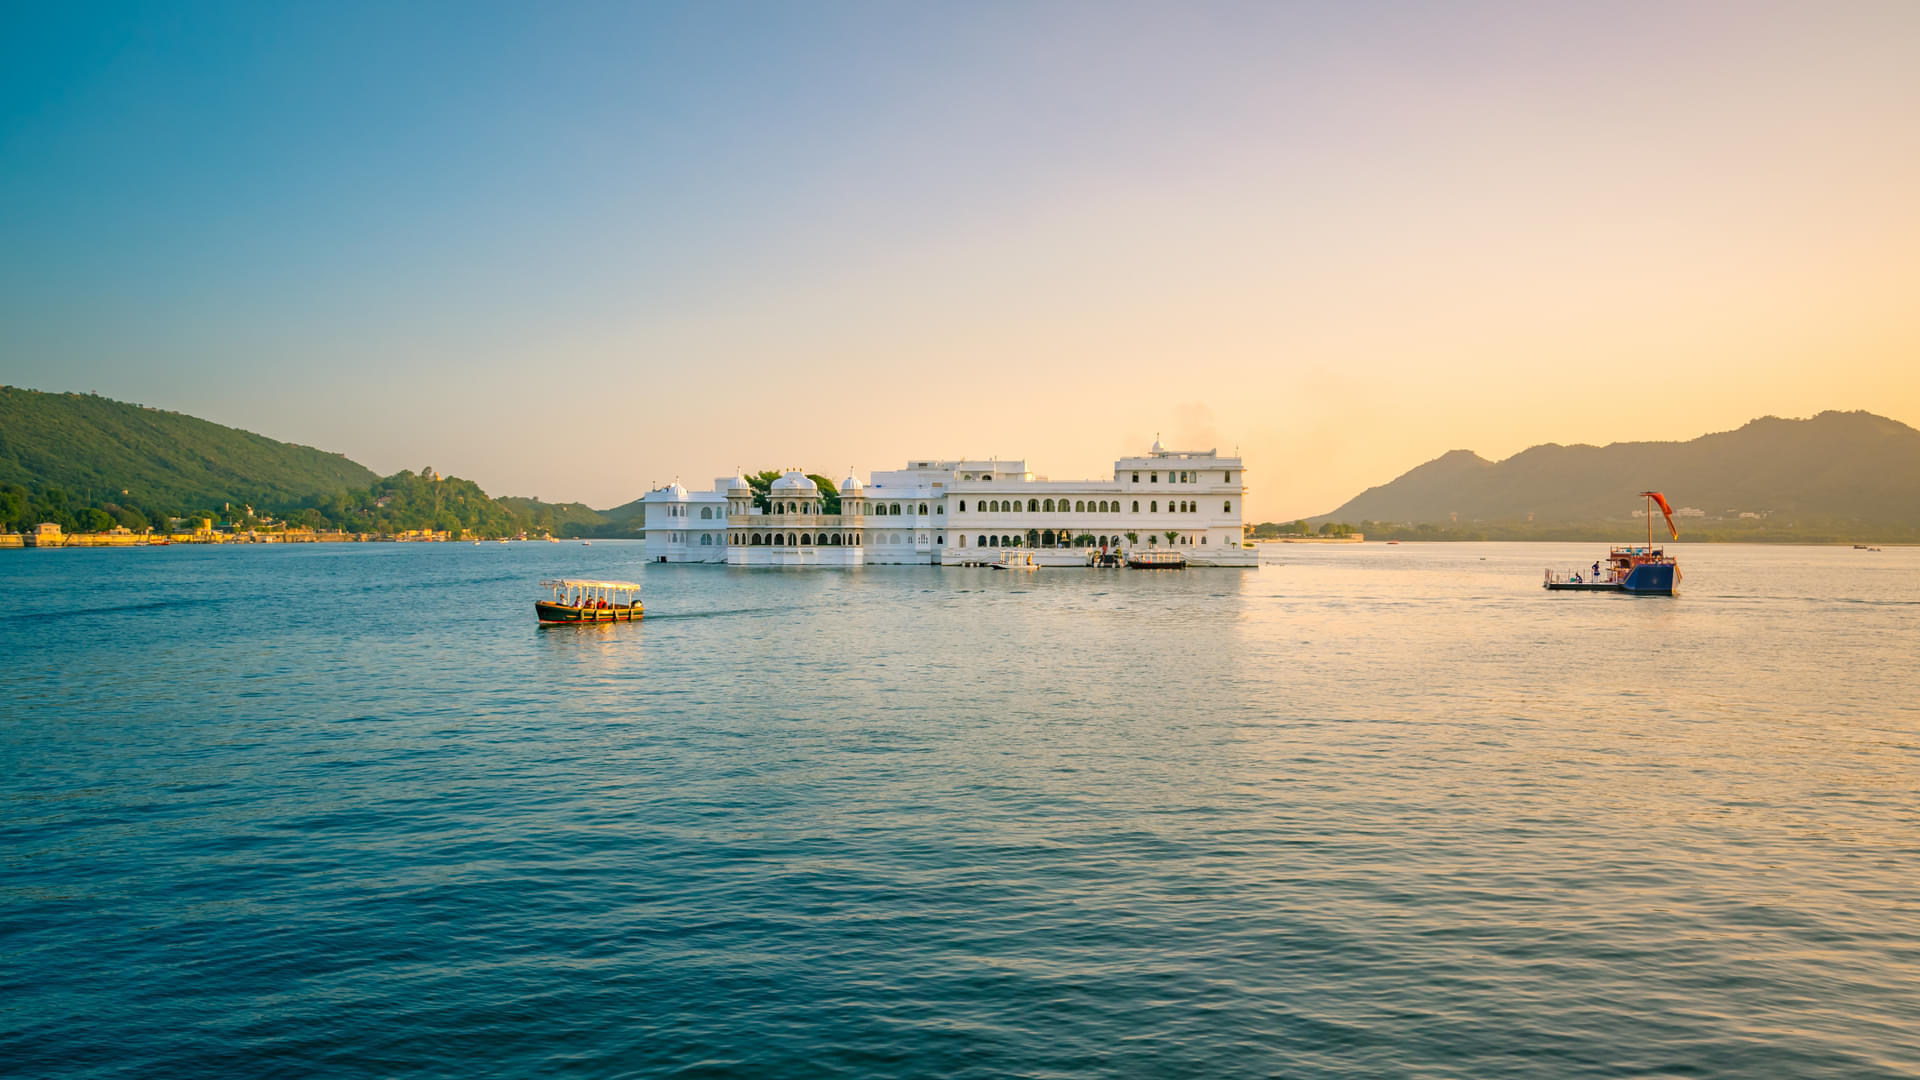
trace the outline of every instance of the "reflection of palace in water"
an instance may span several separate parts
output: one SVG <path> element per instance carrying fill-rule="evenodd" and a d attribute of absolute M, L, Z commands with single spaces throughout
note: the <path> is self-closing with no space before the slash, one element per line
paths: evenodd
<path fill-rule="evenodd" d="M 1252 566 L 1256 555 L 1242 545 L 1242 502 L 1246 488 L 1241 459 L 1207 451 L 1167 451 L 1156 442 L 1147 455 L 1117 459 L 1112 479 L 1054 482 L 1029 472 L 1022 461 L 927 460 L 910 462 L 905 469 L 873 473 L 867 485 L 850 475 L 840 486 L 840 513 L 829 515 L 821 488 L 798 469 L 772 482 L 762 509 L 745 477 L 718 479 L 710 491 L 690 491 L 676 482 L 644 496 L 648 558 L 668 562 L 704 562 L 743 566 L 857 566 L 869 564 L 952 564 L 992 561 L 1006 548 L 1021 548 L 1044 565 L 1082 565 L 1090 551 L 1178 551 L 1196 565 Z"/>

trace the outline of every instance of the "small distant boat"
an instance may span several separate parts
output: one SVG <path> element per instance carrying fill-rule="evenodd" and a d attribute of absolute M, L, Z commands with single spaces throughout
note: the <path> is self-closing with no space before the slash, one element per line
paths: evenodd
<path fill-rule="evenodd" d="M 1399 545 L 1401 541 L 1395 540 L 1385 541 L 1390 546 Z"/>
<path fill-rule="evenodd" d="M 582 540 L 582 546 L 591 546 L 591 540 Z"/>
<path fill-rule="evenodd" d="M 545 538 L 546 542 L 553 543 L 559 543 L 559 541 L 553 536 L 550 535 Z"/>
<path fill-rule="evenodd" d="M 1881 550 L 1881 548 L 1863 544 L 1856 544 L 1852 546 L 1854 550 L 1860 550 L 1877 552 Z"/>
<path fill-rule="evenodd" d="M 165 538 L 154 538 L 147 541 L 148 546 L 170 546 L 172 543 L 171 539 Z"/>
<path fill-rule="evenodd" d="M 510 542 L 507 539 L 503 538 L 497 541 L 499 544 L 506 545 Z"/>
<path fill-rule="evenodd" d="M 1641 495 L 1647 499 L 1648 538 L 1645 545 L 1618 545 L 1611 547 L 1604 564 L 1596 562 L 1589 572 L 1546 570 L 1544 589 L 1555 591 L 1612 591 L 1648 595 L 1676 595 L 1682 576 L 1676 559 L 1653 545 L 1651 515 L 1655 503 L 1662 509 L 1672 539 L 1677 539 L 1677 529 L 1673 522 L 1671 506 L 1660 491 L 1642 491 Z"/>
<path fill-rule="evenodd" d="M 1125 562 L 1130 569 L 1184 569 L 1189 565 L 1185 554 L 1178 552 L 1163 552 L 1150 551 L 1129 553 Z"/>
<path fill-rule="evenodd" d="M 634 582 L 567 579 L 541 581 L 541 585 L 551 591 L 553 599 L 535 601 L 536 613 L 540 624 L 573 624 L 630 621 L 639 621 L 643 614 L 643 605 L 639 597 L 641 586 Z"/>
<path fill-rule="evenodd" d="M 1039 569 L 1031 552 L 1023 552 L 1009 549 L 1002 552 L 998 560 L 991 564 L 992 568 L 1002 570 L 1033 571 Z"/>

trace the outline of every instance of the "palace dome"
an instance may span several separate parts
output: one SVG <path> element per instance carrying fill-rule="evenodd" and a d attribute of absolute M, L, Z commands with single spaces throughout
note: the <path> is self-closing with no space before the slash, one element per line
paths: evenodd
<path fill-rule="evenodd" d="M 773 491 L 817 493 L 818 487 L 816 483 L 797 470 L 790 470 L 774 481 L 771 487 Z"/>
<path fill-rule="evenodd" d="M 840 493 L 844 495 L 851 492 L 861 492 L 862 486 L 855 476 L 850 473 L 841 483 L 839 489 Z"/>
<path fill-rule="evenodd" d="M 726 489 L 729 493 L 734 492 L 751 492 L 751 486 L 744 476 L 737 475 L 729 481 Z"/>
<path fill-rule="evenodd" d="M 667 497 L 676 500 L 685 500 L 687 493 L 686 489 L 677 481 L 674 481 L 664 490 Z"/>

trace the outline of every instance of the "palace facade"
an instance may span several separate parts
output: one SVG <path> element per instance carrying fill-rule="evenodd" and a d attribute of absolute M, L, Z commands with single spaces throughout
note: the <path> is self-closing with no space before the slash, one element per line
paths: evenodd
<path fill-rule="evenodd" d="M 841 483 L 839 514 L 828 514 L 820 486 L 796 469 L 773 481 L 762 509 L 745 478 L 718 479 L 710 491 L 691 492 L 676 482 L 644 496 L 648 556 L 659 561 L 724 563 L 739 566 L 858 566 L 872 564 L 957 564 L 993 561 L 1003 548 L 1019 547 L 1047 565 L 1082 565 L 1089 550 L 1178 550 L 1194 565 L 1253 566 L 1256 554 L 1242 545 L 1242 505 L 1247 485 L 1242 460 L 1209 451 L 1168 451 L 1156 443 L 1146 455 L 1116 459 L 1112 480 L 1052 481 L 1030 472 L 1022 460 L 930 460 L 909 462 L 905 469 L 874 472 L 865 486 L 851 475 Z"/>

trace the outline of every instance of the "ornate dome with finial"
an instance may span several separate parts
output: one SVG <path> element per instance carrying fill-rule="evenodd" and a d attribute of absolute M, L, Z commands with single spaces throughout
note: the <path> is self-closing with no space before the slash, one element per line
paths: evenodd
<path fill-rule="evenodd" d="M 1151 452 L 1157 454 L 1163 452 L 1163 446 L 1157 434 L 1155 441 L 1151 449 Z"/>
<path fill-rule="evenodd" d="M 855 475 L 851 471 L 842 482 L 839 489 L 841 494 L 856 493 L 862 491 L 862 486 Z"/>
<path fill-rule="evenodd" d="M 686 498 L 687 491 L 677 480 L 669 485 L 665 490 L 666 495 L 670 498 L 678 500 Z"/>
<path fill-rule="evenodd" d="M 752 490 L 750 484 L 743 475 L 737 475 L 728 482 L 727 489 L 728 493 L 741 492 L 749 492 Z"/>
<path fill-rule="evenodd" d="M 818 485 L 799 470 L 789 470 L 771 484 L 771 488 L 775 491 L 810 494 L 818 492 Z"/>

